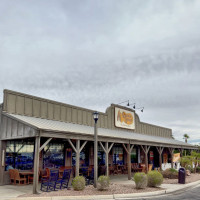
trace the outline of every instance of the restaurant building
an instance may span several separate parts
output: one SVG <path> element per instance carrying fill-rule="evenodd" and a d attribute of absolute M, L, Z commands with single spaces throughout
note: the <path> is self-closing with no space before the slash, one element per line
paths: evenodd
<path fill-rule="evenodd" d="M 78 175 L 81 166 L 93 166 L 94 162 L 94 123 L 93 114 L 94 110 L 87 109 L 66 104 L 13 91 L 8 90 L 4 90 L 4 95 L 3 102 L 0 107 L 0 185 L 9 184 L 9 175 L 8 170 L 10 167 L 21 170 L 30 170 L 34 169 L 34 174 L 38 174 L 38 169 L 53 168 L 57 168 L 64 166 L 75 167 L 75 174 Z M 148 164 L 152 164 L 153 168 L 161 167 L 165 164 L 169 163 L 173 166 L 172 158 L 175 149 L 182 153 L 184 149 L 192 150 L 197 148 L 195 146 L 173 139 L 171 129 L 141 122 L 137 113 L 132 109 L 120 105 L 112 104 L 107 108 L 105 113 L 99 111 L 99 118 L 97 123 L 98 131 L 98 165 L 106 165 L 106 174 L 110 174 L 109 167 L 116 165 L 126 165 L 128 169 L 128 176 L 130 179 L 131 167 L 131 163 L 143 163 L 146 167 L 146 171 L 148 171 Z M 36 192 L 37 175 L 34 179 L 34 189 Z"/>

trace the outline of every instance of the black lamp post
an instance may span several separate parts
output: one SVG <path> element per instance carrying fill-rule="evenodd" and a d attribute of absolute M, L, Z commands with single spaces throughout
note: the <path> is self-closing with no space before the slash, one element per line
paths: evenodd
<path fill-rule="evenodd" d="M 98 165 L 97 161 L 98 155 L 98 145 L 97 130 L 97 123 L 99 115 L 99 114 L 96 110 L 93 114 L 94 122 L 95 120 L 94 127 L 94 185 L 95 189 L 97 187 L 97 183 L 98 169 Z"/>

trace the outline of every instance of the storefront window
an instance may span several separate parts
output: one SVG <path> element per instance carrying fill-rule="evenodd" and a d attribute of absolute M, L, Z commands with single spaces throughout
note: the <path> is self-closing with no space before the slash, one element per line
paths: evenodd
<path fill-rule="evenodd" d="M 89 166 L 89 150 L 85 148 L 83 148 L 83 149 L 80 153 L 80 166 Z M 74 151 L 72 154 L 72 166 L 75 166 L 76 164 L 76 154 Z"/>
<path fill-rule="evenodd" d="M 64 166 L 64 144 L 54 143 L 50 143 L 44 148 L 43 159 L 43 167 L 45 168 L 49 167 L 47 168 L 59 168 L 60 166 Z"/>
<path fill-rule="evenodd" d="M 100 145 L 99 147 L 98 145 L 98 165 L 105 165 L 105 153 Z"/>
<path fill-rule="evenodd" d="M 34 142 L 26 141 L 7 141 L 6 150 L 6 162 L 5 160 L 6 166 L 5 170 L 11 169 L 13 168 L 23 170 L 29 170 L 33 168 L 33 164 L 34 146 Z"/>
<path fill-rule="evenodd" d="M 136 148 L 133 148 L 131 154 L 131 163 L 137 163 L 138 162 L 137 155 L 136 151 L 137 153 Z"/>
<path fill-rule="evenodd" d="M 123 165 L 124 164 L 123 153 L 123 148 L 121 147 L 113 147 L 113 163 L 116 164 Z"/>

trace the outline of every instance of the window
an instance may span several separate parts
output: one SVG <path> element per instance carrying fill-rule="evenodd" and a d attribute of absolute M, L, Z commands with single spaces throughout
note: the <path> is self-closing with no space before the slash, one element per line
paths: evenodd
<path fill-rule="evenodd" d="M 28 170 L 33 168 L 33 163 L 34 157 L 33 159 L 34 153 L 34 142 L 32 141 L 7 141 L 6 148 L 6 159 L 5 164 L 6 162 L 6 166 L 5 170 L 7 171 L 9 169 L 13 168 L 23 170 Z"/>
<path fill-rule="evenodd" d="M 113 163 L 116 164 L 123 165 L 124 164 L 123 153 L 123 148 L 121 147 L 113 147 Z"/>
<path fill-rule="evenodd" d="M 133 148 L 131 154 L 131 163 L 137 163 L 138 161 L 137 156 L 137 152 L 136 148 Z"/>
<path fill-rule="evenodd" d="M 105 153 L 100 145 L 98 147 L 98 165 L 105 165 Z"/>
<path fill-rule="evenodd" d="M 54 143 L 50 143 L 44 148 L 43 159 L 43 167 L 45 168 L 49 167 L 47 168 L 59 168 L 60 166 L 64 166 L 64 144 Z"/>

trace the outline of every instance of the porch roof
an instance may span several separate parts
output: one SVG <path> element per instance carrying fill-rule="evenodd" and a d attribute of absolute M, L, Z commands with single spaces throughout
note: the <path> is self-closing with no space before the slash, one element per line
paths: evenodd
<path fill-rule="evenodd" d="M 62 132 L 75 134 L 79 134 L 87 136 L 93 136 L 94 134 L 94 127 L 83 125 L 71 123 L 62 122 L 60 121 L 50 120 L 32 117 L 20 115 L 4 113 L 5 115 L 14 119 L 21 122 L 31 126 L 36 129 L 53 132 Z M 165 146 L 172 145 L 178 146 L 184 148 L 188 148 L 195 149 L 197 148 L 193 145 L 177 140 L 170 138 L 155 136 L 148 135 L 140 133 L 131 132 L 120 130 L 114 130 L 102 128 L 98 128 L 98 136 L 107 138 L 106 137 L 118 139 L 128 140 L 141 142 L 145 142 L 154 143 Z"/>

